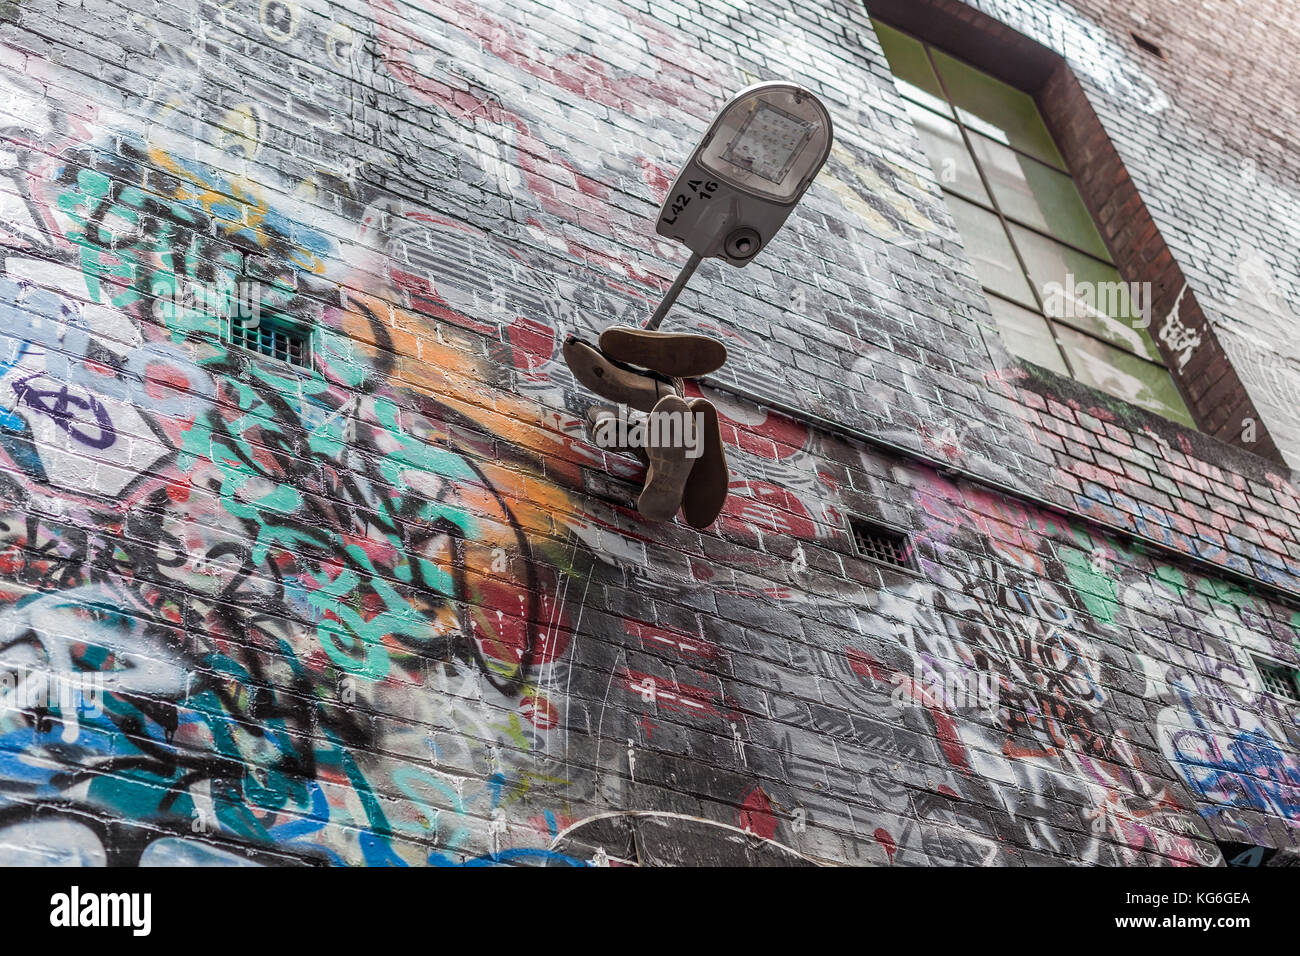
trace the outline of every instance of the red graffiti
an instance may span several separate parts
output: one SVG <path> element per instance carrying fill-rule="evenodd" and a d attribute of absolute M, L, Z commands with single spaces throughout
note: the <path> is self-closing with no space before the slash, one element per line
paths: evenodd
<path fill-rule="evenodd" d="M 719 520 L 724 538 L 729 534 L 742 537 L 755 530 L 807 540 L 816 538 L 817 527 L 806 508 L 792 492 L 770 482 L 754 481 L 732 481 L 727 503 Z"/>
<path fill-rule="evenodd" d="M 682 632 L 660 626 L 649 625 L 629 619 L 624 619 L 624 626 L 628 635 L 639 640 L 647 650 L 668 650 L 683 656 L 703 658 L 707 660 L 715 661 L 721 658 L 720 649 L 710 641 Z"/>
<path fill-rule="evenodd" d="M 738 815 L 738 826 L 743 830 L 768 839 L 774 838 L 778 824 L 778 820 L 772 808 L 771 802 L 761 787 L 756 786 L 744 796 Z"/>
<path fill-rule="evenodd" d="M 548 730 L 554 728 L 559 723 L 559 716 L 556 707 L 545 697 L 530 695 L 524 697 L 521 702 L 521 710 L 525 718 L 540 730 Z"/>
<path fill-rule="evenodd" d="M 650 674 L 623 668 L 618 675 L 624 689 L 639 696 L 644 703 L 661 706 L 666 710 L 687 714 L 727 719 L 737 716 L 725 709 L 720 709 L 720 693 L 706 688 L 683 684 L 671 678 L 656 677 Z"/>
<path fill-rule="evenodd" d="M 885 681 L 902 689 L 908 698 L 920 704 L 932 718 L 941 749 L 951 765 L 958 769 L 969 772 L 970 768 L 966 751 L 960 739 L 955 718 L 946 709 L 942 701 L 935 698 L 923 684 L 913 680 L 910 676 L 889 667 L 862 650 L 849 647 L 845 652 L 851 670 L 861 677 L 868 677 L 874 681 Z"/>
<path fill-rule="evenodd" d="M 884 828 L 877 828 L 873 834 L 875 838 L 885 850 L 890 861 L 892 864 L 897 849 L 895 840 L 892 837 Z"/>

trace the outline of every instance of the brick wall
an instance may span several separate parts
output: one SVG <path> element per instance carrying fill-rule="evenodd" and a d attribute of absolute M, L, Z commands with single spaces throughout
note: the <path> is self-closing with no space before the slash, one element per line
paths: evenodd
<path fill-rule="evenodd" d="M 469 4 L 457 0 L 199 4 L 25 1 L 0 5 L 0 680 L 12 706 L 0 715 L 0 858 L 89 862 L 570 863 L 1220 863 L 1250 846 L 1290 859 L 1300 812 L 1295 706 L 1262 691 L 1251 653 L 1296 665 L 1300 491 L 1287 467 L 1019 363 L 1007 354 L 859 4 Z M 1144 13 L 1170 60 L 1145 62 L 1126 35 L 1138 5 L 987 2 L 979 9 L 1065 56 L 1282 457 L 1296 445 L 1283 396 L 1289 338 L 1275 326 L 1296 278 L 1283 122 L 1293 97 L 1249 94 L 1259 76 L 1223 77 L 1209 23 Z M 563 338 L 646 317 L 686 256 L 653 234 L 653 214 L 679 163 L 727 92 L 780 75 L 822 94 L 838 127 L 833 156 L 784 232 L 742 275 L 706 264 L 668 321 L 725 338 L 733 359 L 704 393 L 720 408 L 733 478 L 727 510 L 710 530 L 644 522 L 634 509 L 641 466 L 586 442 L 580 421 L 591 401 L 558 357 Z M 174 292 L 253 282 L 265 308 L 313 330 L 314 366 L 301 370 L 224 344 L 220 319 Z M 858 557 L 846 528 L 851 514 L 909 530 L 916 570 L 891 569 Z M 1285 50 L 1286 25 L 1260 11 L 1239 36 L 1244 49 Z"/>

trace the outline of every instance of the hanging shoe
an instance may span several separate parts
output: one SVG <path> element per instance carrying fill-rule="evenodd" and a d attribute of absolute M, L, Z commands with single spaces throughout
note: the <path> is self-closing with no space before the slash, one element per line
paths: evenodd
<path fill-rule="evenodd" d="M 616 435 L 620 414 L 619 410 L 594 405 L 588 411 L 585 418 L 586 431 L 591 443 L 601 448 L 631 454 L 643 464 L 648 466 L 648 457 L 645 449 L 639 445 L 633 446 L 621 446 L 607 434 L 603 445 L 601 439 L 601 432 L 605 429 L 614 430 Z"/>
<path fill-rule="evenodd" d="M 721 438 L 717 411 L 710 401 L 700 398 L 688 403 L 691 414 L 703 414 L 702 454 L 695 461 L 683 494 L 682 509 L 683 515 L 691 526 L 702 530 L 715 521 L 725 504 L 729 488 L 729 471 Z"/>
<path fill-rule="evenodd" d="M 685 444 L 680 441 L 664 446 L 653 444 L 646 449 L 649 460 L 646 482 L 638 501 L 638 509 L 643 516 L 652 520 L 671 520 L 682 505 L 683 491 L 696 460 L 687 457 Z M 658 416 L 676 415 L 683 424 L 691 409 L 684 400 L 676 395 L 667 395 L 656 404 L 650 415 L 652 421 L 647 422 L 647 431 L 657 431 L 660 436 L 672 432 L 661 424 L 653 427 L 653 422 Z"/>
<path fill-rule="evenodd" d="M 676 377 L 691 378 L 708 374 L 722 367 L 727 358 L 727 349 L 722 342 L 705 335 L 651 331 L 628 326 L 615 326 L 602 331 L 599 340 L 600 349 L 611 359 Z"/>
<path fill-rule="evenodd" d="M 618 416 L 617 409 L 599 406 L 592 406 L 587 411 L 584 422 L 587 436 L 592 443 L 604 448 L 600 440 L 600 433 L 605 428 L 616 428 Z"/>
<path fill-rule="evenodd" d="M 579 382 L 602 397 L 648 413 L 662 397 L 682 394 L 682 382 L 663 374 L 630 367 L 605 356 L 599 348 L 575 336 L 571 336 L 565 341 L 562 351 L 566 363 Z"/>

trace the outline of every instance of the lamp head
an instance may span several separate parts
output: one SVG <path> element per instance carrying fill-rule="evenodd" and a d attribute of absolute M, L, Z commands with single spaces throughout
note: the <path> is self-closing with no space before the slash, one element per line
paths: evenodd
<path fill-rule="evenodd" d="M 823 165 L 831 148 L 833 130 L 829 113 L 813 93 L 792 83 L 769 82 L 753 85 L 738 93 L 724 106 L 678 176 L 663 204 L 657 226 L 659 234 L 682 241 L 702 257 L 719 257 L 737 266 L 745 266 L 775 235 Z"/>

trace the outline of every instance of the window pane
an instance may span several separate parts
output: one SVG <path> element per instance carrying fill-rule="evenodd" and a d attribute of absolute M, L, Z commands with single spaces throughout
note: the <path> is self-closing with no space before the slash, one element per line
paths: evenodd
<path fill-rule="evenodd" d="M 936 177 L 944 188 L 988 205 L 990 201 L 957 124 L 917 106 L 910 106 L 909 110 L 912 115 L 919 137 L 934 170 Z"/>
<path fill-rule="evenodd" d="M 1150 304 L 1143 295 L 1132 296 L 1130 284 L 1123 282 L 1119 272 L 1112 266 L 1013 224 L 1011 232 L 1049 317 L 1093 333 L 1118 346 L 1150 360 L 1162 361 L 1145 325 L 1149 324 L 1149 313 L 1144 317 L 1141 312 Z"/>
<path fill-rule="evenodd" d="M 972 132 L 972 145 L 1001 209 L 1005 215 L 1046 231 L 1109 262 L 1110 255 L 1076 186 L 1070 177 Z"/>
<path fill-rule="evenodd" d="M 947 201 L 966 249 L 974 264 L 979 278 L 985 287 L 1034 309 L 1037 305 L 1027 279 L 1020 267 L 1002 224 L 997 216 L 953 195 L 948 195 Z"/>
<path fill-rule="evenodd" d="M 988 301 L 1006 347 L 1013 353 L 1031 362 L 1068 376 L 1069 371 L 1053 338 L 1047 322 L 1041 314 L 1027 310 L 994 296 L 989 296 Z"/>
<path fill-rule="evenodd" d="M 925 106 L 951 117 L 952 111 L 946 100 L 923 45 L 918 41 L 873 19 L 873 25 L 901 94 Z"/>
<path fill-rule="evenodd" d="M 1167 369 L 1140 359 L 1063 326 L 1056 325 L 1057 336 L 1074 369 L 1077 379 L 1129 402 L 1191 427 L 1195 425 Z"/>
<path fill-rule="evenodd" d="M 1028 95 L 935 49 L 934 59 L 962 122 L 1000 142 L 1014 147 L 1063 168 L 1064 162 L 1051 137 L 1032 98 Z"/>

